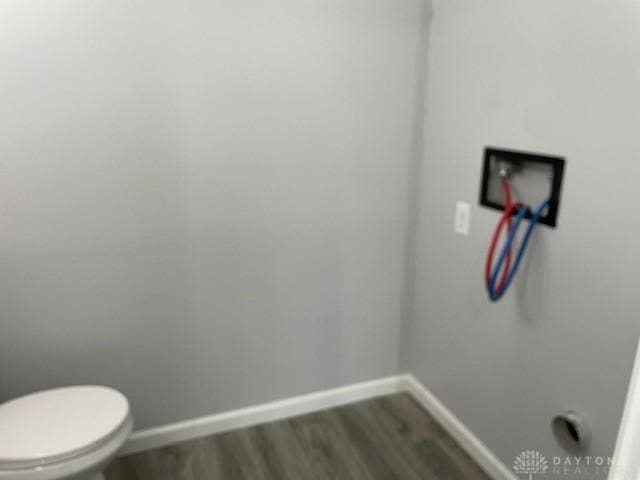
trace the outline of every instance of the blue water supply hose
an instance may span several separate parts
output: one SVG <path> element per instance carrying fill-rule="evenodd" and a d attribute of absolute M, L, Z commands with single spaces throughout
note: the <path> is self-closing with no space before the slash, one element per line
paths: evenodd
<path fill-rule="evenodd" d="M 516 274 L 529 242 L 532 233 L 539 221 L 545 209 L 549 206 L 551 199 L 547 197 L 537 208 L 533 214 L 516 257 L 514 264 L 508 273 L 503 288 L 498 292 L 495 291 L 495 285 L 502 267 L 507 255 L 511 248 L 519 229 L 521 223 L 529 208 L 528 206 L 521 207 L 518 213 L 512 229 L 503 247 L 490 279 L 488 290 L 490 300 L 495 302 L 501 299 L 507 291 Z"/>

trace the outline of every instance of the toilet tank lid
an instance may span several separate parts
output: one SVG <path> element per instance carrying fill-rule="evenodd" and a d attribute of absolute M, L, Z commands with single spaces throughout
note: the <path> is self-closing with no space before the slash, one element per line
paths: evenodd
<path fill-rule="evenodd" d="M 72 386 L 33 393 L 7 402 L 0 405 L 0 468 L 28 468 L 64 460 L 90 450 L 107 440 L 122 426 L 129 416 L 129 405 L 127 399 L 119 392 L 111 388 L 102 386 Z"/>

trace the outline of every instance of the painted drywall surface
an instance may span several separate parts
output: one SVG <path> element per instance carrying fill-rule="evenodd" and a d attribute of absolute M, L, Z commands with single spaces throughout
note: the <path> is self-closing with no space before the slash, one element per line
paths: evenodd
<path fill-rule="evenodd" d="M 132 402 L 138 429 L 391 374 L 397 372 L 408 176 L 422 5 L 421 0 L 302 0 L 230 2 L 197 0 L 148 2 L 9 0 L 0 3 L 0 132 L 0 401 L 41 388 L 80 383 L 108 384 L 122 390 Z"/>
<path fill-rule="evenodd" d="M 537 449 L 549 457 L 565 454 L 555 446 L 549 427 L 552 416 L 565 409 L 578 409 L 590 419 L 593 431 L 592 448 L 584 455 L 607 455 L 612 452 L 640 331 L 638 283 L 640 220 L 637 211 L 640 140 L 640 3 L 628 1 L 565 1 L 436 0 L 431 30 L 426 103 L 425 158 L 418 243 L 419 255 L 410 369 L 509 466 L 516 454 L 526 449 Z M 483 147 L 490 145 L 561 155 L 568 159 L 558 229 L 540 228 L 532 243 L 526 264 L 508 296 L 499 304 L 490 304 L 483 290 L 482 276 L 486 246 L 499 214 L 477 206 Z M 454 201 L 463 199 L 474 204 L 469 238 L 453 234 Z"/>

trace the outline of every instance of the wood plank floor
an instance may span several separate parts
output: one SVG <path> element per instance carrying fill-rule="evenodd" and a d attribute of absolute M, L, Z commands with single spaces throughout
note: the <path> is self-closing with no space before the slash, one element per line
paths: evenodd
<path fill-rule="evenodd" d="M 490 479 L 439 425 L 407 394 L 396 394 L 290 419 L 216 435 L 116 459 L 105 472 L 107 480 L 388 480 L 396 479 L 417 480 L 451 480 L 474 479 L 485 480 Z"/>

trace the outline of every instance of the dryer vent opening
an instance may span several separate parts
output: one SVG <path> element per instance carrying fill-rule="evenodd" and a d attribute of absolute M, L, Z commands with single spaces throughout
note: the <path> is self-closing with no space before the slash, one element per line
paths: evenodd
<path fill-rule="evenodd" d="M 591 435 L 590 430 L 585 420 L 578 412 L 568 411 L 553 418 L 551 426 L 553 434 L 558 443 L 566 450 L 573 453 L 581 451 L 586 449 L 590 443 Z"/>

